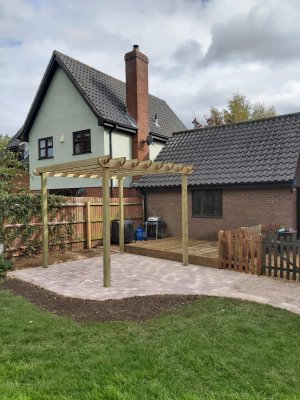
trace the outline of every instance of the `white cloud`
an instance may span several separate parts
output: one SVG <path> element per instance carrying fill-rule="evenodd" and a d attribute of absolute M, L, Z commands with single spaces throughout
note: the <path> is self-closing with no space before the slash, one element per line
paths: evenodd
<path fill-rule="evenodd" d="M 230 19 L 212 26 L 212 40 L 205 57 L 203 61 L 207 66 L 213 62 L 224 63 L 235 63 L 239 64 L 256 61 L 275 63 L 285 63 L 289 60 L 299 59 L 300 42 L 294 39 L 300 35 L 300 27 L 298 22 L 300 17 L 300 10 L 292 0 L 291 2 L 273 1 L 269 2 L 261 2 L 254 6 L 248 13 L 235 15 Z M 273 5 L 274 8 L 267 7 L 266 4 Z"/>
<path fill-rule="evenodd" d="M 93 66 L 120 79 L 124 79 L 124 53 L 131 49 L 132 44 L 139 44 L 142 51 L 148 55 L 150 60 L 150 89 L 152 93 L 165 99 L 189 127 L 195 113 L 199 119 L 208 112 L 211 105 L 225 108 L 228 96 L 237 91 L 248 96 L 251 101 L 262 101 L 267 105 L 274 105 L 279 113 L 300 111 L 300 61 L 299 57 L 300 29 L 299 21 L 300 13 L 297 0 L 288 0 L 284 2 L 277 0 L 244 0 L 239 2 L 235 0 L 151 0 L 51 0 L 0 0 L 0 133 L 14 134 L 23 123 L 53 50 L 56 49 Z"/>

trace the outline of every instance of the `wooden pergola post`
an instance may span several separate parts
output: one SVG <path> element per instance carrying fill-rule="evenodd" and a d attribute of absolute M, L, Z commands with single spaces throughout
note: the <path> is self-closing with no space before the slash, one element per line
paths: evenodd
<path fill-rule="evenodd" d="M 120 253 L 124 253 L 124 197 L 123 193 L 124 183 L 124 178 L 120 176 L 118 178 L 119 202 L 119 243 Z"/>
<path fill-rule="evenodd" d="M 49 249 L 48 240 L 48 214 L 47 193 L 47 174 L 42 172 L 41 177 L 41 189 L 42 221 L 42 234 L 43 256 L 43 267 L 47 268 L 48 266 L 48 247 Z"/>
<path fill-rule="evenodd" d="M 188 201 L 187 178 L 188 178 L 187 174 L 183 174 L 182 177 L 182 261 L 184 266 L 188 266 Z"/>
<path fill-rule="evenodd" d="M 109 185 L 109 168 L 103 168 L 103 178 L 102 182 L 103 198 L 103 283 L 104 287 L 111 287 L 111 281 L 110 258 L 110 208 Z"/>

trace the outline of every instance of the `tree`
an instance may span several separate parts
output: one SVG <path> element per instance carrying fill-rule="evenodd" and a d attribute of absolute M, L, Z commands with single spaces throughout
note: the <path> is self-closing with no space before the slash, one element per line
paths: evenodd
<path fill-rule="evenodd" d="M 224 122 L 223 112 L 214 107 L 211 107 L 210 112 L 210 117 L 208 118 L 206 118 L 207 125 L 210 126 L 218 125 L 222 125 Z"/>
<path fill-rule="evenodd" d="M 224 123 L 231 123 L 245 121 L 251 119 L 251 109 L 252 107 L 250 103 L 245 96 L 236 93 L 234 94 L 233 94 L 232 98 L 228 100 L 228 110 L 224 109 L 223 111 Z"/>
<path fill-rule="evenodd" d="M 271 117 L 276 115 L 276 111 L 274 107 L 274 106 L 267 107 L 262 103 L 255 103 L 252 108 L 252 110 L 251 119 L 255 120 L 256 119 L 260 119 L 268 117 Z"/>
<path fill-rule="evenodd" d="M 19 160 L 19 154 L 12 152 L 8 149 L 8 145 L 10 138 L 7 136 L 0 135 L 0 194 L 11 193 L 18 191 L 22 191 L 23 188 L 16 184 L 19 178 L 23 177 L 27 172 L 27 166 Z"/>
<path fill-rule="evenodd" d="M 241 95 L 238 93 L 234 93 L 228 101 L 227 109 L 220 110 L 217 108 L 212 106 L 210 109 L 210 113 L 208 117 L 206 117 L 206 124 L 203 126 L 213 126 L 252 120 L 260 119 L 275 116 L 276 112 L 274 106 L 267 107 L 262 103 L 256 103 L 252 104 L 245 95 Z"/>

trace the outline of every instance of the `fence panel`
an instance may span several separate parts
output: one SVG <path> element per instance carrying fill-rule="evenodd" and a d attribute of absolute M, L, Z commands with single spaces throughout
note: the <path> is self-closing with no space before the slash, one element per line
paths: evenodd
<path fill-rule="evenodd" d="M 218 236 L 219 256 L 219 267 L 225 269 L 231 269 L 235 271 L 244 272 L 254 274 L 261 274 L 261 258 L 262 234 L 254 235 L 254 233 L 245 232 L 241 229 L 237 230 L 220 231 Z"/>
<path fill-rule="evenodd" d="M 245 272 L 258 275 L 262 274 L 262 260 L 264 256 L 262 249 L 262 238 L 275 233 L 280 225 L 279 222 L 267 225 L 259 225 L 223 231 L 220 231 L 218 236 L 219 248 L 219 267 L 221 268 L 232 269 L 236 271 Z"/>
<path fill-rule="evenodd" d="M 300 241 L 296 239 L 295 235 L 283 237 L 283 236 L 278 237 L 277 231 L 279 224 L 273 224 L 268 226 L 241 228 L 236 230 L 220 231 L 218 236 L 219 254 L 219 267 L 225 269 L 231 269 L 237 271 L 260 275 L 264 275 L 276 277 L 289 280 L 300 280 Z"/>
<path fill-rule="evenodd" d="M 72 236 L 65 240 L 69 248 L 74 249 L 90 248 L 102 244 L 103 234 L 103 207 L 102 198 L 86 197 L 68 197 L 65 203 L 63 203 L 60 211 L 48 222 L 49 230 L 55 225 L 68 226 L 72 225 Z M 125 219 L 131 219 L 135 228 L 143 223 L 144 214 L 143 207 L 143 203 L 142 198 L 134 197 L 124 198 L 124 209 Z M 15 229 L 19 229 L 20 235 L 13 245 L 11 249 L 6 249 L 11 255 L 15 256 L 22 255 L 22 249 L 24 249 L 24 245 L 22 242 L 22 224 L 4 224 L 4 230 Z M 119 198 L 110 198 L 110 217 L 111 221 L 119 218 Z M 41 226 L 41 221 L 39 217 L 34 217 L 29 225 L 36 225 Z M 41 240 L 41 229 L 36 233 L 37 239 Z"/>

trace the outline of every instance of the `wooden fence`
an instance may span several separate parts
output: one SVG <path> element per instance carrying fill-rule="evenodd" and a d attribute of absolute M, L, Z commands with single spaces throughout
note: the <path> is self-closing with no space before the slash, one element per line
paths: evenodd
<path fill-rule="evenodd" d="M 235 230 L 219 231 L 218 238 L 219 260 L 219 268 L 230 269 L 237 271 L 261 275 L 261 242 L 262 234 L 254 231 L 247 231 L 240 229 Z"/>
<path fill-rule="evenodd" d="M 283 237 L 271 236 L 262 241 L 262 274 L 275 277 L 278 277 L 289 280 L 300 280 L 300 241 L 296 239 L 296 235 Z"/>
<path fill-rule="evenodd" d="M 69 197 L 66 202 L 62 204 L 61 210 L 48 224 L 49 230 L 56 225 L 72 225 L 72 236 L 68 238 L 66 243 L 73 249 L 90 248 L 102 244 L 103 234 L 103 207 L 102 198 L 84 197 Z M 124 211 L 125 219 L 129 219 L 133 221 L 134 228 L 143 224 L 144 213 L 143 202 L 140 198 L 131 197 L 129 198 L 124 198 Z M 110 198 L 110 217 L 111 221 L 115 220 L 119 218 L 119 198 Z M 20 234 L 20 237 L 14 244 L 12 249 L 6 249 L 15 255 L 22 255 L 22 239 Z M 22 224 L 5 224 L 3 229 L 20 228 L 21 233 Z M 30 223 L 30 225 L 41 226 L 41 221 L 37 216 Z M 38 237 L 41 238 L 41 230 L 38 230 Z"/>
<path fill-rule="evenodd" d="M 219 232 L 218 240 L 219 252 L 219 267 L 225 269 L 231 269 L 237 271 L 260 275 L 265 275 L 295 280 L 300 278 L 300 241 L 296 239 L 296 234 L 291 235 L 278 236 L 277 231 L 280 224 L 274 224 L 270 225 L 264 225 Z"/>

